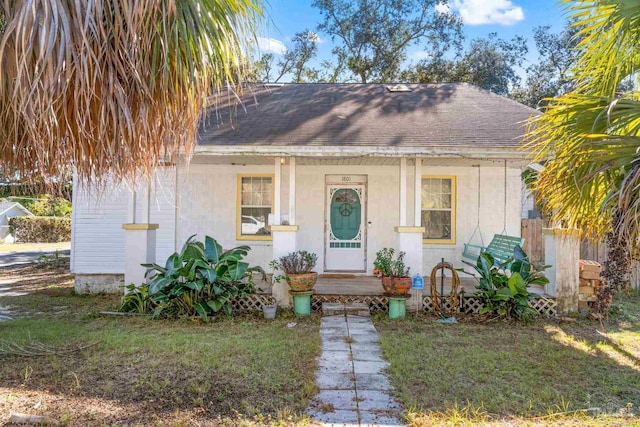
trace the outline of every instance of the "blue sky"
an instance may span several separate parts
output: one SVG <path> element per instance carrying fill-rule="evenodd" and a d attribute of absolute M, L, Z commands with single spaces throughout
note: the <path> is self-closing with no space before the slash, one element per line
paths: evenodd
<path fill-rule="evenodd" d="M 461 17 L 464 23 L 463 32 L 467 43 L 474 38 L 483 37 L 494 31 L 502 38 L 509 39 L 517 35 L 525 36 L 529 44 L 529 51 L 524 68 L 537 59 L 537 54 L 533 40 L 533 27 L 551 24 L 553 31 L 561 31 L 565 21 L 565 14 L 557 0 L 449 0 L 450 8 Z M 315 31 L 321 17 L 316 8 L 311 7 L 312 0 L 270 0 L 265 6 L 267 18 L 259 33 L 259 42 L 262 52 L 282 52 L 294 34 L 307 28 Z M 320 33 L 321 42 L 315 64 L 331 56 L 332 42 L 328 36 Z M 409 60 L 418 60 L 421 56 L 421 50 L 417 45 L 408 50 Z"/>

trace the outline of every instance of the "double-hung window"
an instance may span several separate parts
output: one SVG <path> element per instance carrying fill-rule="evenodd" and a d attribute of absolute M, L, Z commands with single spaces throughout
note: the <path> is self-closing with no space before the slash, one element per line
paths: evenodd
<path fill-rule="evenodd" d="M 455 238 L 456 196 L 456 180 L 455 176 L 422 176 L 422 193 L 421 224 L 425 229 L 423 236 L 424 243 L 455 244 Z"/>
<path fill-rule="evenodd" d="M 271 236 L 269 220 L 269 216 L 272 212 L 273 206 L 273 175 L 238 175 L 238 202 L 237 215 L 236 238 L 240 240 L 270 240 Z"/>

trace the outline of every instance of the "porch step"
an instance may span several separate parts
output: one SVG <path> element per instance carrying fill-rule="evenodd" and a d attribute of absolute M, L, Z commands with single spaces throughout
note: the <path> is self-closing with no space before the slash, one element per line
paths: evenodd
<path fill-rule="evenodd" d="M 322 303 L 322 315 L 325 316 L 348 315 L 353 315 L 363 317 L 370 317 L 369 305 L 365 303 L 351 302 L 347 303 Z"/>

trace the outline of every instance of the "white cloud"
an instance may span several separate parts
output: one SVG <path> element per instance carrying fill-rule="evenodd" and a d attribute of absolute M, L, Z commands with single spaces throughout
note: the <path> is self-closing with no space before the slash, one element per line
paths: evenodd
<path fill-rule="evenodd" d="M 435 11 L 439 13 L 450 13 L 451 11 L 451 7 L 446 3 L 439 3 L 435 5 Z"/>
<path fill-rule="evenodd" d="M 449 6 L 437 5 L 436 10 L 443 12 L 451 10 L 459 13 L 464 23 L 470 25 L 498 24 L 508 26 L 524 20 L 524 12 L 521 6 L 516 5 L 510 0 L 452 0 Z"/>
<path fill-rule="evenodd" d="M 277 39 L 261 37 L 257 37 L 257 42 L 258 48 L 261 53 L 269 53 L 284 54 L 287 49 L 283 42 Z"/>
<path fill-rule="evenodd" d="M 413 60 L 419 61 L 422 60 L 430 58 L 431 56 L 428 52 L 422 51 L 417 51 L 413 53 L 408 56 Z"/>

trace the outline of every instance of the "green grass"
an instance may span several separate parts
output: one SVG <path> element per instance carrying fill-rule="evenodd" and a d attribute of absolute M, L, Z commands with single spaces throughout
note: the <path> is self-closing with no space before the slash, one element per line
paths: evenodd
<path fill-rule="evenodd" d="M 514 416 L 521 421 L 550 414 L 597 407 L 604 413 L 613 414 L 623 412 L 629 402 L 634 405 L 632 412 L 636 413 L 640 398 L 640 302 L 636 299 L 622 304 L 623 315 L 607 324 L 605 333 L 597 322 L 582 321 L 576 324 L 563 325 L 550 321 L 540 321 L 530 325 L 497 322 L 480 324 L 474 319 L 467 319 L 455 325 L 444 325 L 433 322 L 431 318 L 414 318 L 401 322 L 377 321 L 383 354 L 391 363 L 389 374 L 400 399 L 410 411 L 415 426 L 445 423 L 453 419 L 468 420 L 504 420 Z"/>
<path fill-rule="evenodd" d="M 57 348 L 84 343 L 99 343 L 72 356 L 5 357 L 0 364 L 0 414 L 8 415 L 10 411 L 33 413 L 32 404 L 45 401 L 40 413 L 73 425 L 109 423 L 143 425 L 150 423 L 190 425 L 191 420 L 208 420 L 217 418 L 229 424 L 256 422 L 300 420 L 308 401 L 316 392 L 315 380 L 316 358 L 319 352 L 318 319 L 296 319 L 297 325 L 291 329 L 286 326 L 292 319 L 283 318 L 267 321 L 258 316 L 227 317 L 205 324 L 195 319 L 155 320 L 145 317 L 106 317 L 97 315 L 97 311 L 114 309 L 120 298 L 112 296 L 76 296 L 69 286 L 59 286 L 59 276 L 54 283 L 42 279 L 42 288 L 27 295 L 0 298 L 0 306 L 10 305 L 14 311 L 32 313 L 13 322 L 0 323 L 0 339 L 22 344 L 32 339 Z"/>

